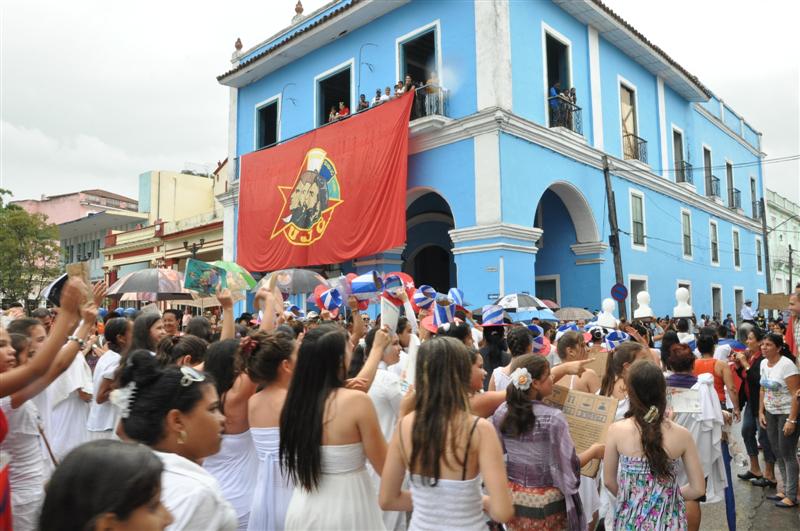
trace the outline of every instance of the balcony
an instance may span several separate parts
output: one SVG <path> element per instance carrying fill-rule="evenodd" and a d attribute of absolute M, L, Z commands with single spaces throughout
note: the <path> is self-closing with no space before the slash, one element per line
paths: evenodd
<path fill-rule="evenodd" d="M 729 191 L 728 206 L 730 209 L 739 210 L 741 209 L 741 193 L 739 189 L 734 188 Z"/>
<path fill-rule="evenodd" d="M 763 214 L 760 201 L 756 200 L 757 201 L 752 201 L 752 218 L 755 220 L 759 220 L 761 219 Z"/>
<path fill-rule="evenodd" d="M 583 136 L 582 127 L 582 109 L 570 101 L 561 96 L 554 96 L 548 98 L 550 113 L 550 127 L 563 127 L 579 135 Z"/>
<path fill-rule="evenodd" d="M 693 174 L 693 166 L 689 163 L 685 161 L 681 161 L 676 170 L 676 183 L 684 183 L 694 185 Z"/>
<path fill-rule="evenodd" d="M 633 134 L 628 133 L 623 135 L 623 155 L 625 160 L 637 160 L 647 165 L 647 141 Z"/>
<path fill-rule="evenodd" d="M 713 198 L 720 198 L 720 179 L 713 175 L 706 175 L 706 196 Z"/>

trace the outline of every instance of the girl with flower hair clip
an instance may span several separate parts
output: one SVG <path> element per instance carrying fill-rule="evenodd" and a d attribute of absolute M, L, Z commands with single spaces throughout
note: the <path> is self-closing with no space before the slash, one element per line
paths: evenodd
<path fill-rule="evenodd" d="M 554 384 L 547 359 L 539 355 L 527 354 L 514 359 L 511 366 L 511 381 L 506 390 L 506 402 L 498 408 L 492 420 L 506 452 L 509 483 L 516 514 L 506 527 L 510 530 L 525 529 L 555 529 L 586 530 L 587 524 L 579 494 L 581 467 L 588 461 L 602 457 L 603 444 L 595 444 L 580 455 L 576 454 L 565 417 L 561 411 L 541 401 L 552 393 Z"/>

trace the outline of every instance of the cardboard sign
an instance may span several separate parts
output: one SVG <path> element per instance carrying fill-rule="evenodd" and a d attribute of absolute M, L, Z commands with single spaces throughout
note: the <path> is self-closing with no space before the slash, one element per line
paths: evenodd
<path fill-rule="evenodd" d="M 605 375 L 608 358 L 610 354 L 608 351 L 602 350 L 598 347 L 594 347 L 590 349 L 589 348 L 588 357 L 595 360 L 585 365 L 585 368 L 594 370 L 597 374 L 601 381 Z"/>
<path fill-rule="evenodd" d="M 667 387 L 667 401 L 668 407 L 675 413 L 701 413 L 700 396 L 699 391 L 690 389 L 670 387 Z"/>
<path fill-rule="evenodd" d="M 77 262 L 75 263 L 67 264 L 65 269 L 68 277 L 77 277 L 81 279 L 85 285 L 84 292 L 86 302 L 92 301 L 93 297 L 91 280 L 90 279 L 90 267 L 88 262 Z"/>
<path fill-rule="evenodd" d="M 784 310 L 788 308 L 789 304 L 789 295 L 781 293 L 769 294 L 759 293 L 758 302 L 758 310 Z"/>
<path fill-rule="evenodd" d="M 565 414 L 573 442 L 577 453 L 585 451 L 594 443 L 604 443 L 608 427 L 614 422 L 618 403 L 617 399 L 569 389 L 556 384 L 553 389 L 553 393 L 543 401 L 549 405 L 559 409 Z M 600 465 L 600 460 L 595 459 L 586 464 L 581 470 L 581 474 L 592 478 L 596 476 Z"/>
<path fill-rule="evenodd" d="M 404 375 L 402 383 L 402 389 L 404 393 L 407 391 L 409 386 L 415 384 L 415 373 L 419 344 L 413 342 L 409 344 L 408 355 L 406 366 L 403 372 Z"/>
<path fill-rule="evenodd" d="M 399 307 L 385 298 L 381 298 L 381 324 L 387 326 L 392 334 L 396 333 L 400 312 Z"/>

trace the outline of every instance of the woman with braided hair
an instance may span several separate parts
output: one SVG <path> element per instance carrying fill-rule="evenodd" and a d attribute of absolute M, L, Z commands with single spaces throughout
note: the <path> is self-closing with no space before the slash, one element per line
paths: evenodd
<path fill-rule="evenodd" d="M 684 530 L 688 527 L 684 499 L 695 500 L 704 494 L 703 470 L 695 443 L 689 431 L 664 417 L 667 404 L 665 379 L 660 369 L 649 361 L 639 360 L 631 366 L 626 380 L 630 405 L 625 419 L 611 425 L 607 431 L 604 459 L 604 485 L 617 500 L 614 511 L 613 529 L 635 529 Z M 688 484 L 680 486 L 677 480 L 678 458 L 682 461 L 688 480 Z"/>

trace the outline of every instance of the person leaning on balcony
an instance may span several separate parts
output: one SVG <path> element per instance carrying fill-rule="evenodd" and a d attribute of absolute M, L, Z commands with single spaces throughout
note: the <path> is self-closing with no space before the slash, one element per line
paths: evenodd
<path fill-rule="evenodd" d="M 391 87 L 386 85 L 384 93 L 380 98 L 381 102 L 385 102 L 390 100 L 392 97 Z"/>
<path fill-rule="evenodd" d="M 560 105 L 561 103 L 558 98 L 561 92 L 561 86 L 560 81 L 556 81 L 549 89 L 549 98 L 548 98 L 550 107 L 551 121 L 554 124 L 558 124 L 559 112 Z"/>
<path fill-rule="evenodd" d="M 785 343 L 792 354 L 797 358 L 800 353 L 800 295 L 796 292 L 789 296 L 789 308 L 790 315 L 788 325 L 785 330 Z"/>
<path fill-rule="evenodd" d="M 369 109 L 370 105 L 366 98 L 365 94 L 361 94 L 360 97 L 358 104 L 357 111 L 358 112 Z"/>
<path fill-rule="evenodd" d="M 371 103 L 371 106 L 375 106 L 381 104 L 384 100 L 382 94 L 381 88 L 377 88 L 375 96 Z"/>
<path fill-rule="evenodd" d="M 344 101 L 340 101 L 339 104 L 338 113 L 337 117 L 340 119 L 345 117 L 349 115 L 350 114 L 350 110 L 346 105 Z"/>
<path fill-rule="evenodd" d="M 338 115 L 335 106 L 332 106 L 328 117 L 328 122 L 333 122 L 337 120 L 338 119 Z"/>
<path fill-rule="evenodd" d="M 436 71 L 431 71 L 426 82 L 425 109 L 425 114 L 427 115 L 440 114 L 440 95 L 441 91 L 440 84 Z"/>

